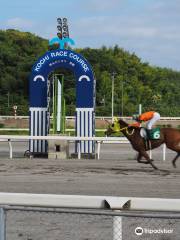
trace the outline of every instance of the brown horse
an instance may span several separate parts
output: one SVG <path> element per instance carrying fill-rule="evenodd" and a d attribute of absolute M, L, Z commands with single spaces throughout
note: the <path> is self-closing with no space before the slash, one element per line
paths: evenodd
<path fill-rule="evenodd" d="M 180 131 L 176 129 L 172 128 L 161 128 L 160 131 L 160 139 L 156 139 L 150 140 L 150 147 L 148 146 L 147 148 L 144 138 L 142 138 L 140 134 L 140 130 L 141 128 L 130 126 L 126 122 L 121 119 L 119 119 L 119 120 L 111 124 L 109 124 L 107 131 L 104 133 L 108 136 L 109 136 L 113 133 L 118 132 L 122 132 L 127 138 L 130 142 L 134 150 L 138 152 L 137 160 L 139 163 L 150 164 L 154 169 L 158 169 L 154 164 L 147 153 L 146 151 L 159 147 L 161 144 L 165 143 L 167 147 L 168 148 L 178 153 L 172 161 L 173 166 L 176 167 L 176 161 L 177 159 L 180 155 Z M 147 161 L 140 160 L 143 156 Z"/>

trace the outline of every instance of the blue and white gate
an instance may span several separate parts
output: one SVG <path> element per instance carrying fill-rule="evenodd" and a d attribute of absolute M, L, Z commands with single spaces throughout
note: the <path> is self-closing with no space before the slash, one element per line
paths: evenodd
<path fill-rule="evenodd" d="M 69 69 L 74 73 L 76 81 L 76 136 L 94 136 L 95 130 L 95 114 L 94 110 L 95 106 L 95 80 L 93 72 L 91 67 L 87 60 L 81 56 L 81 55 L 70 50 L 62 49 L 57 49 L 59 50 L 48 51 L 41 57 L 38 60 L 33 66 L 30 78 L 30 136 L 46 136 L 48 133 L 48 111 L 47 113 L 48 105 L 48 77 L 50 73 L 56 69 L 61 68 L 65 68 Z M 47 153 L 47 142 L 40 140 L 30 140 L 30 152 L 35 154 L 36 153 Z M 81 141 L 81 153 L 94 153 L 94 143 L 91 141 Z"/>

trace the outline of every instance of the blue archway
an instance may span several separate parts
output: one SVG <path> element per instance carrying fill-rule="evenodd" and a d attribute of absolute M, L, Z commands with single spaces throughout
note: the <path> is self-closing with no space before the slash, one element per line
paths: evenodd
<path fill-rule="evenodd" d="M 65 68 L 70 69 L 74 73 L 76 82 L 76 136 L 93 136 L 95 129 L 95 116 L 94 112 L 95 104 L 95 80 L 93 72 L 91 67 L 87 60 L 79 54 L 74 52 L 74 51 L 62 49 L 57 50 L 49 51 L 39 58 L 32 68 L 30 79 L 30 135 L 33 136 L 46 136 L 48 132 L 48 123 L 47 108 L 48 100 L 47 89 L 48 77 L 50 73 L 56 69 L 61 68 Z M 47 145 L 45 141 L 36 140 L 32 140 L 30 143 L 30 153 L 47 153 Z M 90 141 L 81 141 L 81 149 L 82 153 L 94 153 L 94 144 Z"/>

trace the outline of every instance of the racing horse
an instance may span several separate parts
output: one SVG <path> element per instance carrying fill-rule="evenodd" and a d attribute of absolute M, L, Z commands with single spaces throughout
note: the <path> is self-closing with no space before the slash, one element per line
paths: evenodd
<path fill-rule="evenodd" d="M 176 168 L 176 161 L 180 155 L 180 132 L 178 129 L 172 128 L 161 128 L 160 131 L 160 138 L 158 139 L 149 140 L 150 142 L 149 146 L 146 146 L 146 144 L 144 138 L 140 135 L 141 128 L 132 126 L 127 123 L 121 119 L 116 119 L 111 125 L 109 122 L 109 125 L 105 133 L 108 137 L 109 136 L 113 133 L 118 132 L 122 132 L 130 142 L 134 150 L 138 152 L 137 160 L 139 163 L 150 164 L 154 169 L 158 169 L 153 162 L 153 159 L 150 159 L 150 158 L 146 151 L 156 148 L 165 143 L 167 147 L 168 148 L 176 152 L 177 154 L 173 160 L 172 161 L 173 166 Z M 143 156 L 146 160 L 147 161 L 141 160 Z"/>

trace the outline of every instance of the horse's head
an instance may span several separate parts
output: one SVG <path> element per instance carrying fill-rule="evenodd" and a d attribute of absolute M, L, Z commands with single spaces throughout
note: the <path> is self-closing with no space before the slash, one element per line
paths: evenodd
<path fill-rule="evenodd" d="M 121 119 L 119 119 L 116 117 L 114 118 L 112 123 L 107 123 L 109 124 L 107 130 L 105 131 L 105 135 L 110 136 L 111 134 L 120 132 L 124 130 L 125 129 L 127 129 L 128 125 L 128 124 Z"/>
<path fill-rule="evenodd" d="M 106 131 L 105 130 L 105 135 L 109 136 L 114 133 L 120 132 L 120 126 L 118 118 L 114 118 L 112 123 L 109 123 L 108 121 L 108 127 Z"/>

